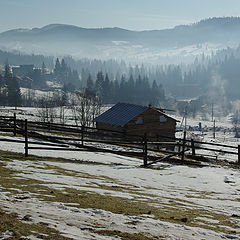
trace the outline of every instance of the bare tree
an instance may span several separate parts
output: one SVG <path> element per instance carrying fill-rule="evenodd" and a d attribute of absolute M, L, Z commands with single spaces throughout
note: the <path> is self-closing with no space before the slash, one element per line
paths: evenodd
<path fill-rule="evenodd" d="M 22 95 L 22 102 L 23 106 L 32 107 L 34 105 L 35 97 L 35 90 L 30 88 L 28 88 L 26 92 L 23 94 Z"/>
<path fill-rule="evenodd" d="M 38 106 L 38 113 L 41 120 L 41 121 L 46 122 L 54 122 L 57 116 L 56 107 L 56 102 L 48 95 L 45 97 L 41 97 L 43 98 L 39 99 L 37 104 Z"/>
<path fill-rule="evenodd" d="M 64 92 L 58 91 L 53 94 L 53 101 L 56 108 L 57 106 L 58 110 L 57 115 L 59 116 L 57 116 L 59 119 L 60 123 L 64 124 L 66 122 L 66 118 L 65 116 L 67 111 L 68 99 L 67 94 Z"/>
<path fill-rule="evenodd" d="M 86 90 L 82 92 L 75 92 L 74 96 L 71 103 L 71 108 L 74 119 L 76 125 L 87 126 L 93 126 L 95 117 L 99 115 L 101 106 L 101 101 L 97 95 L 93 92 L 91 92 Z"/>
<path fill-rule="evenodd" d="M 235 133 L 235 137 L 238 138 L 240 137 L 238 130 L 239 128 L 240 119 L 239 118 L 239 114 L 238 109 L 232 117 L 232 122 L 234 129 Z"/>

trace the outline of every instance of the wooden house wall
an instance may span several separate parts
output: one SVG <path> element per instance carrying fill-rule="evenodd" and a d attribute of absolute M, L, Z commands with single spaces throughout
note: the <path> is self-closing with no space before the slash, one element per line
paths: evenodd
<path fill-rule="evenodd" d="M 146 132 L 148 136 L 157 137 L 157 135 L 160 135 L 170 137 L 175 137 L 176 121 L 173 119 L 167 116 L 160 113 L 160 112 L 150 108 L 143 113 L 139 115 L 126 124 L 126 132 L 129 133 L 133 134 L 142 135 Z M 136 122 L 139 117 L 142 117 L 143 121 L 143 124 L 136 124 Z M 167 121 L 165 122 L 160 122 L 160 116 L 162 115 L 165 117 Z"/>
<path fill-rule="evenodd" d="M 113 131 L 117 131 L 121 132 L 123 131 L 123 127 L 119 126 L 112 125 L 104 123 L 98 122 L 96 124 L 96 128 L 99 129 L 104 129 Z"/>

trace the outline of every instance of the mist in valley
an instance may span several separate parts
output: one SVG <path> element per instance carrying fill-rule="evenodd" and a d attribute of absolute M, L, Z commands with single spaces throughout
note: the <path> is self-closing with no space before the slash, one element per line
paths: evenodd
<path fill-rule="evenodd" d="M 82 240 L 97 239 L 102 240 L 115 239 L 136 240 L 169 239 L 173 240 L 232 239 L 240 240 L 240 211 L 239 207 L 240 171 L 240 19 L 239 14 L 240 2 L 232 0 L 203 0 L 199 1 L 185 0 L 147 0 L 88 0 L 34 0 L 0 0 L 0 178 L 0 239 L 71 239 Z"/>

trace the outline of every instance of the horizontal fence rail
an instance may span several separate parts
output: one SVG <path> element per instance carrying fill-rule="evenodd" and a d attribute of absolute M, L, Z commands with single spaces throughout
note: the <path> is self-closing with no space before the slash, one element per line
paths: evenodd
<path fill-rule="evenodd" d="M 238 159 L 237 163 L 240 164 L 240 146 L 234 146 L 216 143 L 191 140 L 186 138 L 186 133 L 184 133 L 183 139 L 160 135 L 156 138 L 148 137 L 146 134 L 142 136 L 133 134 L 127 134 L 123 132 L 103 129 L 99 129 L 92 127 L 45 122 L 21 120 L 14 114 L 14 116 L 0 116 L 0 131 L 8 133 L 12 132 L 14 136 L 20 135 L 24 136 L 24 140 L 17 140 L 0 138 L 0 142 L 13 142 L 25 144 L 25 156 L 28 156 L 28 151 L 32 149 L 59 151 L 86 151 L 103 152 L 133 156 L 142 157 L 143 159 L 144 166 L 148 166 L 160 161 L 163 161 L 175 156 L 181 156 L 181 159 L 184 160 L 184 156 L 187 151 L 191 150 L 192 156 L 196 156 L 196 150 L 203 150 L 211 152 L 217 152 L 225 154 L 238 155 Z M 238 150 L 236 151 L 230 151 L 202 146 L 206 145 Z M 155 158 L 157 153 L 169 154 L 169 155 L 157 160 Z M 110 146 L 118 146 L 120 150 L 112 150 Z M 41 141 L 29 141 L 29 138 L 41 139 Z M 170 141 L 158 141 L 158 139 L 165 139 Z M 151 162 L 147 162 L 151 158 L 155 160 Z M 39 146 L 28 146 L 30 145 L 41 145 Z M 90 146 L 91 143 L 96 146 Z M 171 148 L 171 150 L 165 149 L 166 148 Z"/>

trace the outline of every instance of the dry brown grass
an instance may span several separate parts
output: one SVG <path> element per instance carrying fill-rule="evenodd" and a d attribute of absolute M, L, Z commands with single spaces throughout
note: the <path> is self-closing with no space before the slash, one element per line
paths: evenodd
<path fill-rule="evenodd" d="M 132 199 L 112 196 L 108 194 L 98 194 L 91 190 L 85 191 L 63 186 L 64 191 L 53 189 L 47 186 L 45 182 L 32 179 L 18 178 L 14 178 L 21 172 L 10 169 L 5 166 L 7 162 L 15 159 L 24 161 L 25 157 L 21 154 L 6 152 L 1 151 L 0 172 L 0 185 L 3 191 L 8 191 L 10 196 L 18 193 L 17 189 L 23 192 L 29 192 L 31 196 L 35 197 L 42 201 L 52 201 L 71 204 L 76 207 L 76 202 L 80 208 L 89 208 L 100 209 L 117 214 L 123 214 L 129 216 L 151 215 L 154 219 L 196 227 L 199 227 L 229 234 L 234 234 L 237 232 L 226 227 L 236 229 L 233 219 L 225 214 L 221 213 L 216 213 L 198 207 L 188 208 L 190 201 L 186 201 L 179 199 L 169 199 L 168 203 L 160 203 L 154 200 L 151 195 L 144 199 L 144 194 L 140 199 L 136 197 Z M 0 228 L 1 232 L 8 230 L 15 231 L 18 237 L 22 234 L 26 237 L 34 231 L 40 234 L 44 234 L 50 230 L 44 226 L 37 224 L 32 224 L 29 229 L 18 219 L 16 215 L 1 213 L 5 216 L 5 220 L 2 220 Z M 37 161 L 44 161 L 46 169 L 56 170 L 56 174 L 62 175 L 75 176 L 79 174 L 75 171 L 71 171 L 58 167 L 53 167 L 47 163 L 51 161 L 60 161 L 65 162 L 65 159 L 44 158 L 31 156 L 26 159 Z M 103 235 L 112 236 L 116 235 L 124 239 L 129 239 L 133 240 L 137 239 L 142 240 L 154 239 L 141 234 L 136 235 L 117 231 L 100 230 L 96 233 Z M 115 190 L 118 192 L 142 194 L 126 186 L 116 188 L 100 185 L 95 187 L 104 190 Z M 210 224 L 202 220 L 196 219 L 201 216 L 210 218 L 219 222 L 216 224 Z M 95 177 L 81 173 L 81 178 L 93 178 Z M 48 237 L 55 236 L 60 233 L 53 231 Z M 46 239 L 68 239 L 66 238 L 43 238 Z M 13 221 L 15 225 L 7 225 L 7 223 Z M 106 178 L 107 181 L 113 181 L 115 180 Z M 100 178 L 104 181 L 104 175 Z M 22 228 L 24 232 L 19 231 Z"/>
<path fill-rule="evenodd" d="M 11 213 L 11 214 L 4 212 L 0 209 L 0 237 L 4 232 L 8 231 L 7 230 L 11 232 L 12 236 L 7 239 L 12 240 L 18 240 L 24 237 L 27 237 L 23 239 L 29 239 L 30 235 L 34 236 L 40 239 L 53 240 L 59 239 L 60 240 L 69 240 L 72 238 L 68 238 L 61 235 L 57 230 L 50 228 L 44 224 L 42 223 L 38 223 L 36 224 L 27 222 L 21 221 L 16 213 Z"/>

